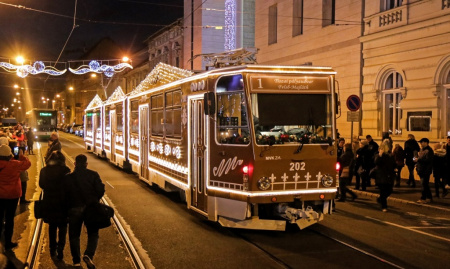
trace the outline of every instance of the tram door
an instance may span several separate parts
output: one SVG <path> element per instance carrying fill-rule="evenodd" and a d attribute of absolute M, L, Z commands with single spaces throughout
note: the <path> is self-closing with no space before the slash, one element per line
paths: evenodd
<path fill-rule="evenodd" d="M 140 106 L 139 111 L 139 120 L 140 146 L 139 144 L 141 162 L 140 167 L 140 176 L 145 179 L 147 180 L 149 179 L 148 172 L 148 144 L 149 122 L 149 116 L 148 107 L 147 105 L 145 106 Z"/>
<path fill-rule="evenodd" d="M 117 124 L 116 111 L 114 110 L 110 110 L 110 117 L 111 123 L 110 127 L 111 127 L 110 133 L 111 153 L 110 160 L 114 163 L 116 162 L 115 147 L 116 142 Z"/>
<path fill-rule="evenodd" d="M 191 128 L 190 135 L 192 147 L 191 152 L 191 167 L 192 171 L 191 176 L 191 188 L 192 206 L 202 211 L 207 212 L 207 197 L 205 180 L 206 182 L 206 167 L 205 162 L 206 152 L 205 133 L 206 117 L 204 114 L 203 99 L 193 99 L 190 101 L 191 119 Z"/>

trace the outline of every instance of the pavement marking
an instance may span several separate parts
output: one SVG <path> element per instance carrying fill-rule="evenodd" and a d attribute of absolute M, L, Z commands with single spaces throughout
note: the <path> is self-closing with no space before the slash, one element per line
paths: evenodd
<path fill-rule="evenodd" d="M 450 226 L 446 227 L 421 227 L 409 226 L 404 228 L 415 229 L 450 229 Z"/>
<path fill-rule="evenodd" d="M 107 181 L 105 181 L 110 187 L 114 189 L 113 185 L 111 184 Z"/>
<path fill-rule="evenodd" d="M 418 233 L 424 235 L 438 239 L 445 241 L 450 242 L 450 239 L 444 237 L 438 236 L 421 231 L 416 230 L 412 228 L 407 227 L 397 224 L 390 222 L 384 221 L 374 218 L 367 216 L 366 217 L 366 218 L 380 222 L 386 224 L 400 228 Z"/>

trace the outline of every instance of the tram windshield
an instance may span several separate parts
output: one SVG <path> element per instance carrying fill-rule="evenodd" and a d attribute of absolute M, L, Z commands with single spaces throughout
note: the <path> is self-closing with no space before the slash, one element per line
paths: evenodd
<path fill-rule="evenodd" d="M 256 143 L 260 145 L 267 145 L 293 143 L 329 143 L 332 138 L 332 114 L 331 95 L 327 94 L 277 94 L 255 93 L 251 95 L 253 120 L 256 138 Z"/>

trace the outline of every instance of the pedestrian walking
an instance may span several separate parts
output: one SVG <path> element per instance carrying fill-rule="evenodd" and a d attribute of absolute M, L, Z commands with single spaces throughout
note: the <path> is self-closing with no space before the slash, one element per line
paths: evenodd
<path fill-rule="evenodd" d="M 43 221 L 48 224 L 50 256 L 63 260 L 63 251 L 65 247 L 68 221 L 65 195 L 64 178 L 66 174 L 70 173 L 70 169 L 66 165 L 64 156 L 59 150 L 52 153 L 46 166 L 41 169 L 39 176 L 39 185 L 43 191 L 42 207 Z"/>
<path fill-rule="evenodd" d="M 54 151 L 61 151 L 62 146 L 59 140 L 59 136 L 57 132 L 52 132 L 49 142 L 49 143 L 45 158 L 45 161 L 47 164 L 51 155 Z"/>
<path fill-rule="evenodd" d="M 22 171 L 20 174 L 21 186 L 22 190 L 22 194 L 20 198 L 20 204 L 29 204 L 30 202 L 30 201 L 26 199 L 27 185 L 28 180 L 29 182 L 28 171 Z"/>
<path fill-rule="evenodd" d="M 446 159 L 446 151 L 443 146 L 439 143 L 434 144 L 434 154 L 432 166 L 435 185 L 435 197 L 438 198 L 440 197 L 439 192 L 440 187 L 443 190 L 442 197 L 444 197 L 448 194 L 448 190 L 446 189 L 445 188 L 445 175 L 446 163 L 445 165 Z"/>
<path fill-rule="evenodd" d="M 372 170 L 375 166 L 375 161 L 374 163 L 375 156 L 377 156 L 379 150 L 379 146 L 373 139 L 371 135 L 366 135 L 366 139 L 368 143 L 368 150 L 369 150 L 367 158 L 367 162 L 369 166 L 369 170 L 368 171 Z M 368 177 L 367 180 L 366 186 L 370 187 L 371 185 L 371 177 Z"/>
<path fill-rule="evenodd" d="M 344 149 L 345 139 L 343 138 L 339 138 L 337 149 L 337 158 L 339 159 L 342 155 L 344 151 Z"/>
<path fill-rule="evenodd" d="M 445 171 L 445 183 L 444 181 L 445 188 L 446 190 L 450 190 L 450 136 L 447 136 L 447 142 L 444 146 L 444 147 L 446 151 Z"/>
<path fill-rule="evenodd" d="M 388 140 L 389 152 L 387 153 L 392 153 L 393 147 L 393 141 L 390 135 L 390 132 L 383 132 L 382 135 L 382 141 L 386 140 L 386 139 Z"/>
<path fill-rule="evenodd" d="M 401 171 L 405 164 L 405 156 L 404 149 L 398 144 L 396 144 L 392 152 L 392 155 L 395 161 L 396 165 L 396 170 L 395 187 L 400 187 L 401 177 Z"/>
<path fill-rule="evenodd" d="M 80 266 L 81 259 L 80 246 L 80 236 L 83 223 L 83 213 L 86 207 L 92 203 L 98 202 L 103 196 L 105 192 L 105 188 L 98 173 L 87 168 L 87 157 L 82 154 L 75 157 L 75 167 L 74 171 L 65 177 L 65 191 L 69 209 L 68 213 L 69 217 L 69 233 L 70 247 L 74 266 Z M 90 269 L 95 268 L 93 261 L 98 242 L 99 235 L 98 234 L 99 228 L 86 225 L 88 236 L 87 245 L 84 253 L 83 260 Z"/>
<path fill-rule="evenodd" d="M 429 139 L 423 137 L 419 142 L 421 146 L 421 149 L 418 154 L 418 158 L 416 160 L 417 164 L 416 165 L 416 169 L 419 176 L 422 187 L 422 193 L 421 198 L 416 203 L 427 203 L 432 201 L 432 196 L 431 191 L 429 186 L 429 182 L 432 171 L 433 163 L 434 152 L 429 145 Z"/>
<path fill-rule="evenodd" d="M 28 153 L 29 155 L 33 155 L 34 153 L 33 149 L 34 145 L 35 138 L 34 131 L 33 133 L 32 128 L 28 128 L 28 131 L 26 133 L 27 143 Z"/>
<path fill-rule="evenodd" d="M 347 187 L 350 183 L 351 179 L 351 172 L 353 168 L 354 164 L 354 155 L 352 149 L 352 144 L 349 143 L 344 145 L 344 152 L 340 158 L 339 157 L 339 161 L 341 166 L 340 176 L 339 179 L 341 195 L 339 200 L 337 201 L 341 202 L 345 202 L 346 200 L 346 192 L 350 193 L 352 197 L 352 201 L 357 198 L 357 195 L 351 190 Z"/>
<path fill-rule="evenodd" d="M 371 169 L 367 170 L 368 168 L 364 160 L 365 160 L 365 156 L 367 155 L 368 149 L 368 142 L 365 140 L 361 141 L 360 142 L 360 146 L 358 150 L 356 151 L 355 172 L 356 177 L 355 188 L 357 190 L 361 189 L 360 188 L 364 191 L 366 190 L 366 185 L 367 181 L 368 173 Z"/>
<path fill-rule="evenodd" d="M 5 249 L 11 249 L 17 247 L 17 243 L 13 242 L 12 239 L 14 228 L 14 218 L 19 199 L 22 195 L 22 191 L 20 177 L 20 173 L 27 170 L 31 165 L 31 163 L 26 156 L 23 155 L 23 151 L 19 150 L 18 160 L 14 160 L 10 147 L 6 145 L 1 145 L 0 148 L 0 235 L 4 227 L 4 231 Z"/>
<path fill-rule="evenodd" d="M 372 175 L 375 179 L 376 184 L 379 188 L 380 192 L 380 196 L 377 200 L 381 205 L 382 211 L 386 212 L 388 207 L 387 204 L 387 199 L 392 193 L 395 176 L 395 161 L 391 154 L 388 153 L 389 149 L 388 143 L 383 142 L 379 149 L 379 153 L 376 155 L 375 160 L 376 167 L 374 169 L 371 173 L 376 175 Z"/>
<path fill-rule="evenodd" d="M 409 174 L 409 179 L 408 177 L 407 185 L 413 187 L 413 189 L 416 185 L 414 175 L 414 170 L 416 163 L 413 159 L 417 157 L 420 150 L 419 143 L 415 140 L 415 136 L 411 134 L 408 134 L 408 140 L 404 142 L 405 159 L 405 163 L 408 168 Z"/>

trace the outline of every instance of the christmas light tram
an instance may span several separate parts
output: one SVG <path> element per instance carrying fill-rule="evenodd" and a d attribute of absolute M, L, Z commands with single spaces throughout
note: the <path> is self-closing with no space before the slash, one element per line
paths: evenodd
<path fill-rule="evenodd" d="M 331 214 L 331 201 L 335 196 L 338 177 L 336 172 L 335 125 L 336 97 L 334 89 L 335 72 L 329 67 L 296 66 L 268 66 L 246 65 L 221 68 L 198 74 L 160 63 L 131 93 L 116 100 L 117 103 L 93 101 L 85 112 L 93 118 L 91 131 L 101 127 L 105 135 L 102 153 L 96 153 L 115 160 L 123 160 L 122 166 L 128 165 L 141 179 L 151 185 L 155 184 L 168 191 L 179 191 L 185 198 L 189 208 L 226 227 L 273 230 L 284 230 L 287 222 L 294 223 L 303 228 L 322 220 L 325 214 Z M 91 141 L 96 139 L 86 132 L 86 148 L 92 147 Z M 95 125 L 97 115 L 102 116 L 103 126 Z M 116 126 L 122 119 L 124 123 L 120 133 Z M 113 152 L 113 142 L 115 149 L 125 149 Z M 123 110 L 123 115 L 118 114 L 117 110 Z"/>
<path fill-rule="evenodd" d="M 98 155 L 104 154 L 103 139 L 103 127 L 102 123 L 103 109 L 103 103 L 100 97 L 97 94 L 90 103 L 85 111 L 84 126 L 84 139 L 87 151 L 94 153 Z"/>
<path fill-rule="evenodd" d="M 52 109 L 42 109 L 34 108 L 26 112 L 26 121 L 29 127 L 33 130 L 34 134 L 37 139 L 46 139 L 50 138 L 51 133 L 57 129 L 57 111 Z"/>

